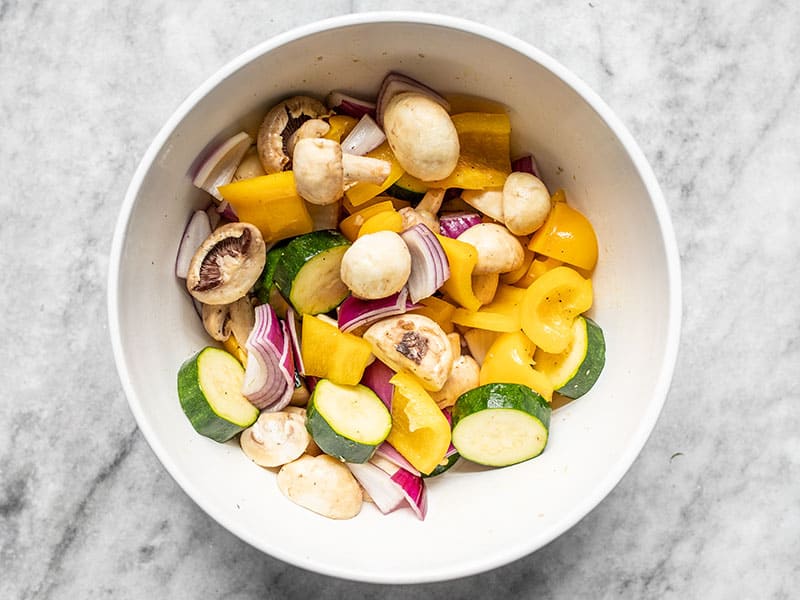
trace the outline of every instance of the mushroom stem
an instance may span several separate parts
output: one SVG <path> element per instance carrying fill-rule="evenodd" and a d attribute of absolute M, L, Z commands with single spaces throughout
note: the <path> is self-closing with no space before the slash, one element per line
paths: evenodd
<path fill-rule="evenodd" d="M 378 185 L 382 184 L 390 174 L 391 166 L 389 162 L 379 159 L 369 157 L 353 155 L 344 153 L 342 157 L 342 166 L 345 186 L 358 182 L 366 182 Z"/>
<path fill-rule="evenodd" d="M 434 215 L 438 213 L 444 199 L 446 190 L 442 188 L 432 188 L 427 190 L 424 196 L 415 209 L 419 211 L 424 210 L 429 212 Z"/>

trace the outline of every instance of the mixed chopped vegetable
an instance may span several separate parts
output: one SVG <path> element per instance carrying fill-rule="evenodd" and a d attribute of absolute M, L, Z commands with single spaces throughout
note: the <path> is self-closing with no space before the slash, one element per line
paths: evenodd
<path fill-rule="evenodd" d="M 178 392 L 182 408 L 196 431 L 220 443 L 238 436 L 242 450 L 257 466 L 277 470 L 277 486 L 291 501 L 327 517 L 344 520 L 358 514 L 366 498 L 385 514 L 407 505 L 423 520 L 426 512 L 425 478 L 442 475 L 460 459 L 499 468 L 534 458 L 546 450 L 552 406 L 585 395 L 597 380 L 606 360 L 602 329 L 585 315 L 593 301 L 591 275 L 598 258 L 597 238 L 588 219 L 568 203 L 563 190 L 550 194 L 531 155 L 510 160 L 510 121 L 501 104 L 462 96 L 445 97 L 405 75 L 389 73 L 372 102 L 334 90 L 324 101 L 306 96 L 292 96 L 269 109 L 255 139 L 242 131 L 211 151 L 194 176 L 194 184 L 211 194 L 211 206 L 191 214 L 177 254 L 176 275 L 184 281 L 212 341 L 179 367 Z"/>

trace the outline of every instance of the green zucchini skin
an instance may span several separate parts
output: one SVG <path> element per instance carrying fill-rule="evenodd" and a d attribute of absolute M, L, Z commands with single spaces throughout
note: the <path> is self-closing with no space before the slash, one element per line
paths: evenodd
<path fill-rule="evenodd" d="M 441 464 L 436 467 L 428 474 L 421 474 L 422 478 L 427 478 L 434 477 L 440 475 L 448 470 L 452 467 L 459 461 L 460 455 L 456 452 L 447 458 L 447 462 L 445 464 Z"/>
<path fill-rule="evenodd" d="M 541 395 L 524 385 L 503 383 L 490 383 L 466 392 L 457 399 L 452 411 L 453 427 L 453 444 L 460 455 L 467 460 L 488 466 L 503 467 L 534 458 L 543 452 L 548 440 L 551 411 L 549 404 Z M 513 434 L 524 437 L 524 441 L 529 443 L 529 449 L 526 453 L 518 452 L 515 447 L 504 455 L 496 450 Z M 514 421 L 519 431 L 513 432 L 507 428 L 508 421 Z M 495 418 L 506 420 L 506 428 L 495 425 Z M 464 433 L 468 421 L 471 434 Z"/>
<path fill-rule="evenodd" d="M 317 384 L 308 402 L 306 409 L 306 427 L 315 442 L 323 452 L 345 462 L 358 463 L 367 462 L 373 455 L 378 446 L 384 441 L 391 427 L 391 418 L 382 401 L 368 388 L 364 386 L 344 386 L 322 379 Z M 374 397 L 375 405 L 381 416 L 386 418 L 388 425 L 382 439 L 366 443 L 354 440 L 341 433 L 336 431 L 329 421 L 331 417 L 323 414 L 318 407 L 319 398 L 320 394 L 335 393 L 338 387 L 347 388 L 363 388 L 362 392 Z M 385 410 L 385 415 L 379 409 Z"/>
<path fill-rule="evenodd" d="M 425 192 L 421 192 L 409 189 L 402 186 L 397 183 L 394 183 L 382 193 L 397 199 L 407 201 L 413 204 L 420 202 L 425 195 Z"/>
<path fill-rule="evenodd" d="M 217 414 L 213 406 L 213 400 L 208 397 L 201 384 L 201 375 L 200 370 L 203 357 L 211 353 L 220 353 L 227 356 L 232 362 L 230 368 L 240 371 L 243 379 L 244 370 L 238 360 L 223 350 L 209 346 L 199 351 L 184 362 L 179 370 L 177 378 L 177 387 L 180 404 L 185 414 L 196 431 L 202 435 L 221 443 L 226 442 L 240 432 L 254 423 L 260 411 L 250 404 L 251 410 L 245 410 L 245 419 L 239 422 L 235 422 Z M 235 384 L 240 387 L 235 390 L 237 394 L 242 383 L 237 380 Z"/>
<path fill-rule="evenodd" d="M 587 347 L 584 359 L 573 377 L 564 385 L 555 391 L 569 398 L 575 399 L 587 393 L 594 385 L 598 379 L 604 367 L 606 350 L 604 335 L 602 329 L 593 321 L 586 317 L 581 317 L 585 322 L 587 337 Z"/>
<path fill-rule="evenodd" d="M 337 307 L 346 297 L 350 291 L 339 278 L 339 270 L 343 253 L 350 244 L 349 240 L 335 230 L 319 230 L 293 238 L 284 248 L 274 272 L 274 280 L 276 287 L 299 314 L 315 314 L 326 313 Z M 303 269 L 312 269 L 313 276 L 307 277 L 308 281 L 303 280 Z M 331 257 L 326 265 L 325 261 L 327 257 Z"/>
<path fill-rule="evenodd" d="M 274 247 L 267 252 L 265 266 L 261 274 L 254 287 L 254 291 L 257 298 L 261 304 L 269 303 L 271 299 L 271 294 L 274 288 L 274 276 L 276 268 L 282 257 L 285 244 L 281 244 Z"/>

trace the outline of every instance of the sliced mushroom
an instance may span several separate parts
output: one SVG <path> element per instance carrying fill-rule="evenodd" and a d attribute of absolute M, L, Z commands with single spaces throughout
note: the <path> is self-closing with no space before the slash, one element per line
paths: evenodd
<path fill-rule="evenodd" d="M 310 436 L 305 426 L 305 416 L 285 411 L 277 412 L 263 412 L 252 426 L 243 431 L 240 437 L 240 444 L 245 454 L 257 464 L 263 467 L 277 467 L 288 463 L 303 455 L 310 441 Z"/>
<path fill-rule="evenodd" d="M 518 239 L 507 230 L 504 226 L 492 223 L 481 223 L 466 230 L 458 236 L 457 240 L 469 243 L 477 249 L 478 259 L 472 275 L 492 274 L 509 272 L 520 267 L 524 260 L 524 250 Z"/>
<path fill-rule="evenodd" d="M 266 247 L 260 231 L 252 224 L 237 222 L 224 225 L 216 229 L 200 246 L 191 260 L 186 282 L 187 288 L 191 295 L 204 304 L 229 304 L 245 296 L 255 283 L 262 271 L 266 260 Z"/>
<path fill-rule="evenodd" d="M 445 408 L 454 405 L 459 396 L 466 392 L 479 386 L 480 384 L 480 367 L 474 358 L 468 355 L 462 355 L 455 359 L 449 375 L 444 385 L 441 390 L 431 393 L 431 396 L 440 408 Z"/>
<path fill-rule="evenodd" d="M 327 108 L 317 99 L 306 96 L 295 96 L 281 102 L 272 108 L 265 117 L 259 129 L 257 140 L 258 153 L 264 170 L 269 174 L 279 172 L 290 168 L 290 157 L 287 151 L 287 143 L 290 136 L 305 122 L 328 114 Z"/>
<path fill-rule="evenodd" d="M 281 467 L 277 476 L 278 487 L 284 495 L 297 504 L 309 510 L 333 519 L 350 519 L 360 512 L 363 500 L 361 487 L 346 465 L 330 456 L 324 454 L 314 457 L 306 455 Z"/>
<path fill-rule="evenodd" d="M 380 184 L 388 177 L 392 165 L 386 161 L 369 157 L 344 154 L 340 144 L 332 140 L 321 138 L 305 138 L 298 141 L 294 149 L 293 162 L 293 170 L 298 194 L 310 203 L 318 205 L 328 205 L 337 201 L 349 185 L 358 182 L 365 182 Z"/>
<path fill-rule="evenodd" d="M 436 391 L 442 388 L 450 372 L 453 361 L 453 354 L 450 341 L 440 326 L 433 320 L 423 315 L 406 314 L 401 316 L 384 319 L 374 324 L 364 333 L 363 338 L 369 342 L 375 355 L 396 371 L 407 370 L 419 377 L 426 390 Z"/>
<path fill-rule="evenodd" d="M 206 330 L 213 339 L 220 341 L 225 341 L 233 334 L 238 343 L 244 344 L 252 329 L 255 321 L 254 308 L 248 297 L 244 296 L 234 303 L 219 305 L 203 304 L 202 311 L 202 320 Z"/>

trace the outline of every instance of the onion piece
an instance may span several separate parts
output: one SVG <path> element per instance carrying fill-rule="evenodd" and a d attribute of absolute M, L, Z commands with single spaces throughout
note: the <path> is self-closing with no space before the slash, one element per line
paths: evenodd
<path fill-rule="evenodd" d="M 337 113 L 360 119 L 363 115 L 367 114 L 374 117 L 376 110 L 376 104 L 372 102 L 360 99 L 343 93 L 338 91 L 332 91 L 327 96 L 325 102 L 327 107 Z"/>
<path fill-rule="evenodd" d="M 360 383 L 369 388 L 382 400 L 390 412 L 394 390 L 394 385 L 390 383 L 390 379 L 395 375 L 395 371 L 377 358 L 371 364 L 366 367 Z"/>
<path fill-rule="evenodd" d="M 397 465 L 387 460 L 380 457 L 373 456 L 370 462 L 378 467 L 389 475 L 391 479 L 402 491 L 408 504 L 420 520 L 424 520 L 427 510 L 427 499 L 425 491 L 425 484 L 423 479 L 420 475 L 416 475 Z"/>
<path fill-rule="evenodd" d="M 441 105 L 449 114 L 450 110 L 450 105 L 444 98 L 433 89 L 414 79 L 402 74 L 395 72 L 390 72 L 384 79 L 379 89 L 376 104 L 376 121 L 382 128 L 383 124 L 383 115 L 386 107 L 393 96 L 403 92 L 415 92 L 422 93 Z"/>
<path fill-rule="evenodd" d="M 253 143 L 253 139 L 245 132 L 240 132 L 224 142 L 213 151 L 202 163 L 193 179 L 193 184 L 209 193 L 219 201 L 223 199 L 216 187 L 230 183 L 236 170 L 245 154 Z"/>
<path fill-rule="evenodd" d="M 354 127 L 341 143 L 343 153 L 361 156 L 381 145 L 386 139 L 385 134 L 370 115 L 365 114 Z"/>
<path fill-rule="evenodd" d="M 413 303 L 408 302 L 408 290 L 404 287 L 401 291 L 385 298 L 370 300 L 364 300 L 349 295 L 340 306 L 338 312 L 338 327 L 344 332 L 349 332 L 359 327 L 369 325 L 385 317 L 399 315 L 418 307 Z"/>
<path fill-rule="evenodd" d="M 268 303 L 255 307 L 255 324 L 245 344 L 248 357 L 242 392 L 254 406 L 262 410 L 275 411 L 280 410 L 288 404 L 294 390 L 294 366 L 289 333 L 286 324 L 278 319 L 273 308 Z"/>
<path fill-rule="evenodd" d="M 450 277 L 449 263 L 445 252 L 436 236 L 426 225 L 420 223 L 400 233 L 411 254 L 411 271 L 407 284 L 411 301 L 415 303 L 422 299 L 432 296 Z"/>
<path fill-rule="evenodd" d="M 439 218 L 440 234 L 455 239 L 462 233 L 469 228 L 482 222 L 481 216 L 476 213 L 468 212 L 455 212 L 453 213 L 444 213 Z"/>
<path fill-rule="evenodd" d="M 350 470 L 382 513 L 387 514 L 402 506 L 406 501 L 406 496 L 400 486 L 393 481 L 390 475 L 377 466 L 369 462 L 363 463 L 345 463 Z"/>
<path fill-rule="evenodd" d="M 222 200 L 216 209 L 220 216 L 230 222 L 238 222 L 239 218 L 234 209 L 226 200 Z"/>
<path fill-rule="evenodd" d="M 420 472 L 401 454 L 388 442 L 384 442 L 375 450 L 375 455 L 385 459 L 392 463 L 396 466 L 405 469 L 411 473 L 419 476 Z"/>
<path fill-rule="evenodd" d="M 511 166 L 512 172 L 525 172 L 533 175 L 540 179 L 539 170 L 534 158 L 531 154 L 527 154 L 512 161 Z"/>
<path fill-rule="evenodd" d="M 182 279 L 186 279 L 191 261 L 197 250 L 212 232 L 208 214 L 203 210 L 198 210 L 194 212 L 186 226 L 181 240 L 176 258 L 175 269 L 176 276 Z"/>
<path fill-rule="evenodd" d="M 300 339 L 297 329 L 297 321 L 296 314 L 292 307 L 288 305 L 287 310 L 286 320 L 288 323 L 288 332 L 291 342 L 294 355 L 294 361 L 296 369 L 301 375 L 305 375 L 304 365 L 301 352 Z"/>

